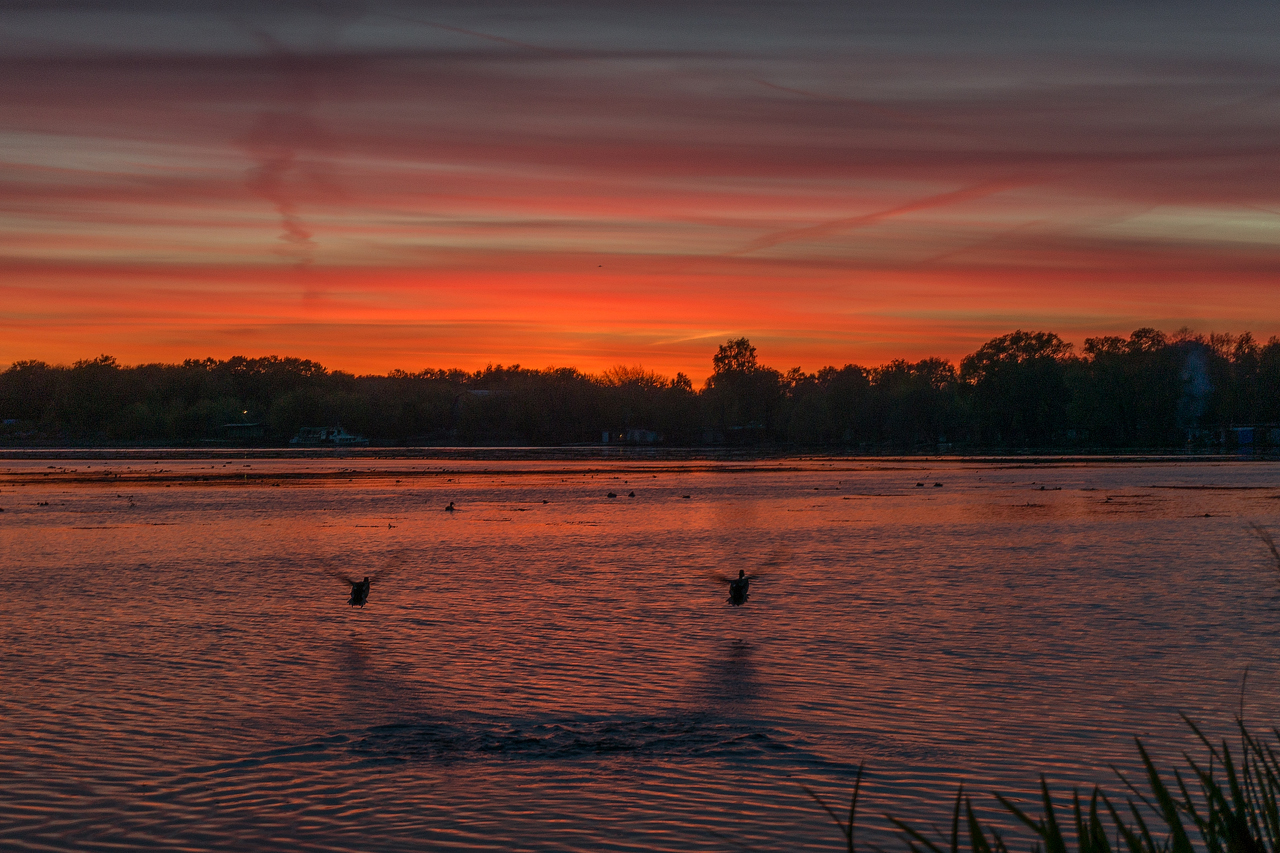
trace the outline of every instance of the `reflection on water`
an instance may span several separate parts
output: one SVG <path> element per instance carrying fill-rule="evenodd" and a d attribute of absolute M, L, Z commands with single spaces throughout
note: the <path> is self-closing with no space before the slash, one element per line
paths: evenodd
<path fill-rule="evenodd" d="M 1280 638 L 1280 585 L 1272 555 L 1249 524 L 1280 531 L 1280 466 L 1268 462 L 991 464 L 929 461 L 773 460 L 759 463 L 400 460 L 220 460 L 0 462 L 0 579 L 14 604 L 2 612 L 0 846 L 22 849 L 647 850 L 831 850 L 841 839 L 800 786 L 838 802 L 864 761 L 866 815 L 889 812 L 924 825 L 941 822 L 960 779 L 972 789 L 1033 797 L 1039 771 L 1065 786 L 1110 782 L 1108 767 L 1134 768 L 1133 734 L 1165 756 L 1188 744 L 1177 711 L 1226 732 L 1247 666 L 1246 716 L 1263 726 L 1280 720 L 1275 650 Z M 736 575 L 757 574 L 747 604 L 732 608 L 712 574 Z M 336 578 L 375 578 L 366 607 L 350 607 Z M 868 816 L 863 838 L 901 849 L 884 821 Z"/>
<path fill-rule="evenodd" d="M 720 709 L 729 714 L 748 713 L 760 697 L 760 687 L 753 658 L 753 649 L 750 641 L 740 638 L 735 638 L 724 643 L 718 654 L 711 657 L 705 662 L 703 672 L 703 698 L 708 707 Z"/>

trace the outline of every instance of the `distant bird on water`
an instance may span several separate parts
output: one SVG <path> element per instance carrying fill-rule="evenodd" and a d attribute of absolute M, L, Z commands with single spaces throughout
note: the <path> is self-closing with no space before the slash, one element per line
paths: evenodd
<path fill-rule="evenodd" d="M 454 502 L 450 501 L 448 505 L 444 508 L 446 512 L 455 512 L 455 507 Z"/>

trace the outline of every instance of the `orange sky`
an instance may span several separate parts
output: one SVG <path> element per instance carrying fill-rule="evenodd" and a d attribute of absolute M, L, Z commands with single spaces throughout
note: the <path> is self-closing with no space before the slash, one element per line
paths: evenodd
<path fill-rule="evenodd" d="M 839 4 L 638 7 L 633 4 L 442 6 L 428 16 L 394 4 L 283 6 L 268 15 L 237 5 L 191 8 L 139 3 L 111 15 L 79 8 L 7 10 L 0 44 L 0 364 L 31 358 L 63 363 L 108 352 L 124 363 L 265 354 L 294 355 L 356 373 L 508 363 L 600 370 L 620 363 L 704 378 L 718 342 L 748 335 L 765 363 L 780 369 L 939 356 L 956 359 L 1013 328 L 1054 330 L 1070 341 L 1144 326 L 1280 334 L 1280 109 L 1277 10 L 1260 4 L 1217 13 L 1176 6 L 1156 17 L 1137 6 L 1074 13 L 1020 8 L 960 17 L 923 5 L 872 14 Z"/>

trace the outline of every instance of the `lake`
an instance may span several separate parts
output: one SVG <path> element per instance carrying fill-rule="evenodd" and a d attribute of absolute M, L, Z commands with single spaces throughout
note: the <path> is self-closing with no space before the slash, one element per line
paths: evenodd
<path fill-rule="evenodd" d="M 1135 769 L 1138 735 L 1167 766 L 1193 744 L 1180 712 L 1225 735 L 1239 709 L 1260 732 L 1280 720 L 1280 571 L 1248 522 L 1280 529 L 1280 463 L 1261 461 L 974 460 L 809 458 L 709 460 L 632 456 L 500 459 L 347 457 L 284 459 L 230 453 L 197 458 L 136 455 L 0 459 L 0 574 L 10 602 L 0 617 L 5 662 L 0 679 L 0 846 L 10 849 L 705 851 L 843 849 L 843 836 L 804 788 L 845 809 L 859 766 L 865 766 L 859 839 L 905 850 L 886 812 L 924 828 L 946 824 L 960 782 L 995 820 L 990 791 L 1032 799 L 1043 771 L 1064 800 L 1073 786 L 1122 792 L 1110 768 Z M 746 606 L 732 608 L 716 575 L 742 570 L 756 574 Z M 374 578 L 366 607 L 350 607 L 343 575 Z"/>

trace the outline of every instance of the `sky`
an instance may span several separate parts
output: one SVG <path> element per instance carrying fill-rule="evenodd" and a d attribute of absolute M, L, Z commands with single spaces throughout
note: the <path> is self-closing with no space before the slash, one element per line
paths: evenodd
<path fill-rule="evenodd" d="M 1013 329 L 1053 331 L 1072 341 L 1144 327 L 1280 335 L 1280 4 L 985 3 L 981 4 L 814 2 L 475 3 L 317 2 L 0 3 L 0 366 L 29 358 L 61 364 L 108 353 L 126 364 L 238 355 L 297 356 L 356 373 L 512 364 L 600 371 L 619 364 L 704 379 L 718 343 L 746 335 L 776 369 L 960 356 Z"/>

